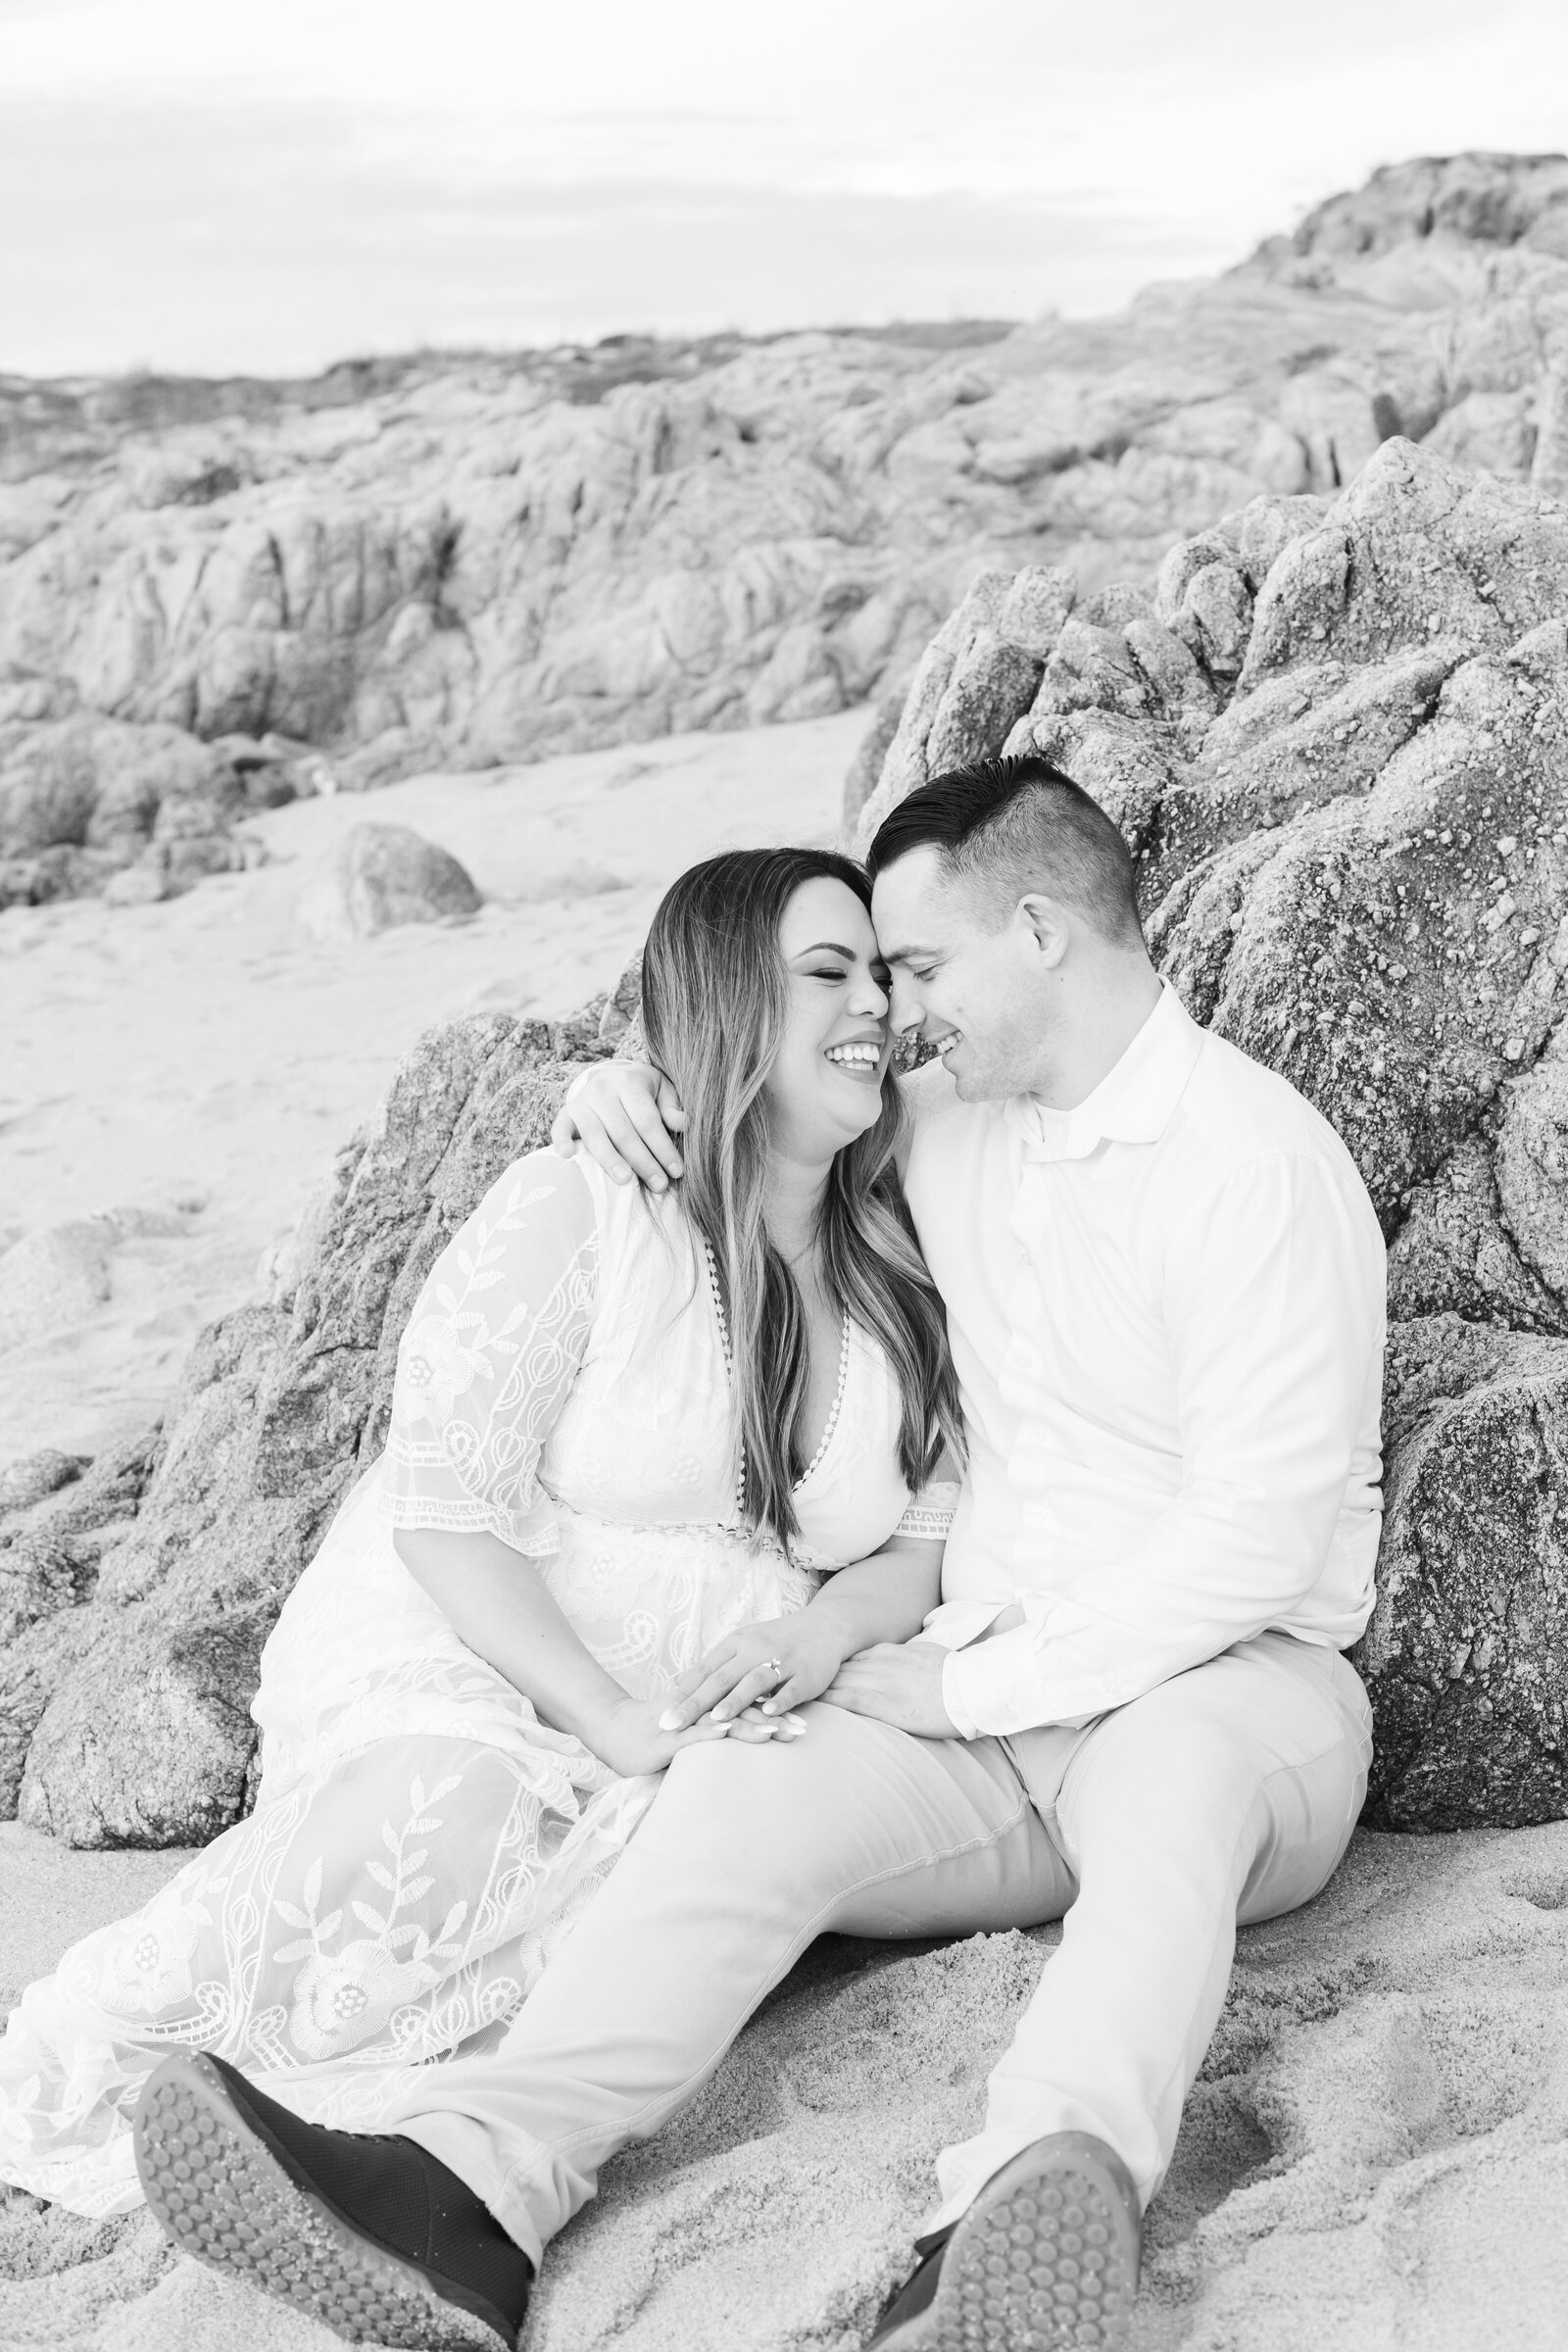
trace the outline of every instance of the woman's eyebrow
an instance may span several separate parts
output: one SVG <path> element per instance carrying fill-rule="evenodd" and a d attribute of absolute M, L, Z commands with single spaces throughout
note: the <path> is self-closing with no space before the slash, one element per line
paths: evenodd
<path fill-rule="evenodd" d="M 857 951 L 836 942 L 822 941 L 796 952 L 790 960 L 798 960 L 803 956 L 825 950 L 851 961 L 855 959 Z"/>

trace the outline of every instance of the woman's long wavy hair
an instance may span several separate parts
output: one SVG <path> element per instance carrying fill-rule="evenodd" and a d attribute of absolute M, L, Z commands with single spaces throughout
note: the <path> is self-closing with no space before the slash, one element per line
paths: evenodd
<path fill-rule="evenodd" d="M 779 1053 L 789 1012 L 790 981 L 778 939 L 785 908 L 802 884 L 823 877 L 840 881 L 869 909 L 870 886 L 860 866 L 833 852 L 781 848 L 725 853 L 688 869 L 662 900 L 648 937 L 642 974 L 643 1015 L 651 1060 L 672 1080 L 688 1115 L 681 1193 L 687 1218 L 714 1253 L 730 1329 L 736 1433 L 746 1463 L 744 1521 L 785 1543 L 799 1533 L 793 1491 L 806 1466 L 801 1430 L 808 1374 L 808 1333 L 802 1298 L 791 1269 L 768 1236 L 764 1213 L 770 1142 L 765 1083 Z M 819 1278 L 830 1300 L 880 1343 L 896 1375 L 902 1402 L 898 1459 L 908 1487 L 918 1492 L 947 1448 L 963 1459 L 961 1415 L 943 1304 L 917 1246 L 894 1158 L 906 1114 L 897 1086 L 888 1081 L 876 1124 L 836 1153 L 817 1228 Z"/>

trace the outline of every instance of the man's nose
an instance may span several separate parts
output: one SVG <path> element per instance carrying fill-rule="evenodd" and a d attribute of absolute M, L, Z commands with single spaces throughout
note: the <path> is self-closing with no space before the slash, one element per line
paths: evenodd
<path fill-rule="evenodd" d="M 890 1013 L 892 1028 L 899 1033 L 919 1027 L 923 1018 L 922 1009 L 907 977 L 895 971 L 891 979 Z"/>

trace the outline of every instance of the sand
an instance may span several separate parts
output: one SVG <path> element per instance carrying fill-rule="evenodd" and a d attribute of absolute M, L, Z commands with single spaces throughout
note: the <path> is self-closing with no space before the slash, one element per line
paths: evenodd
<path fill-rule="evenodd" d="M 152 1418 L 200 1321 L 238 1298 L 419 1029 L 482 1004 L 564 1012 L 609 982 L 678 866 L 728 841 L 833 836 L 839 781 L 862 723 L 856 715 L 755 735 L 685 739 L 473 777 L 418 779 L 365 800 L 313 801 L 257 821 L 271 862 L 155 907 L 113 911 L 89 903 L 0 915 L 0 1243 L 110 1209 L 147 1212 L 173 1231 L 119 1229 L 107 1300 L 0 1357 L 0 1463 L 45 1442 L 91 1450 Z M 1568 1824 L 1534 1831 L 1421 1840 L 1362 1835 L 1327 1894 L 1297 1917 L 1243 1934 L 1232 1995 L 1151 2223 L 1136 2352 L 1551 2352 L 1568 2333 Z M 852 2352 L 909 2259 L 910 2238 L 933 2193 L 933 2152 L 976 2126 L 986 2074 L 1057 1938 L 1051 1930 L 929 1947 L 877 1947 L 825 1938 L 740 2041 L 707 2091 L 656 2141 L 608 2167 L 601 2196 L 553 2249 L 524 2341 L 539 2352 Z M 89 2225 L 0 2189 L 0 2352 L 328 2352 L 325 2332 L 173 2255 L 146 2215 Z M 301 936 L 292 914 L 304 878 L 346 825 L 364 818 L 409 822 L 465 858 L 488 899 L 476 920 L 328 949 Z M 78 1935 L 141 1900 L 179 1865 L 178 1854 L 74 1854 L 12 1825 L 0 1827 L 0 2007 Z"/>
<path fill-rule="evenodd" d="M 249 822 L 270 862 L 158 905 L 110 910 L 94 900 L 0 911 L 0 1245 L 117 1209 L 172 1226 L 172 1232 L 129 1232 L 111 1252 L 109 1299 L 72 1322 L 40 1312 L 36 1337 L 0 1352 L 0 1466 L 43 1444 L 89 1454 L 154 1419 L 201 1324 L 247 1295 L 264 1249 L 287 1231 L 323 1177 L 333 1151 L 369 1114 L 403 1054 L 424 1028 L 477 1009 L 562 1014 L 609 985 L 643 936 L 661 893 L 683 866 L 725 846 L 835 838 L 843 776 L 867 721 L 858 712 L 746 733 L 684 737 L 469 775 L 420 777 L 373 794 L 300 802 Z M 487 900 L 469 923 L 405 926 L 360 942 L 321 945 L 300 930 L 294 911 L 306 879 L 352 823 L 406 823 L 459 857 Z"/>
<path fill-rule="evenodd" d="M 1152 2210 L 1133 2352 L 1551 2352 L 1568 2341 L 1568 1824 L 1533 1831 L 1412 1840 L 1362 1834 L 1325 1895 L 1298 1915 L 1243 1933 L 1228 2009 L 1187 2112 L 1173 2170 Z M 553 2248 L 524 2339 L 533 2352 L 853 2352 L 902 2268 L 933 2184 L 934 2150 L 976 2127 L 986 2074 L 1057 1938 L 1049 1930 L 915 1949 L 824 1939 L 743 2036 L 708 2089 L 657 2140 L 607 2167 L 601 2195 Z M 0 2345 L 8 2352 L 325 2352 L 335 2338 L 172 2254 L 145 2215 L 100 2226 L 62 2221 L 14 2196 L 0 2211 Z M 0 1833 L 0 1980 L 9 1984 L 58 1943 L 177 1865 L 178 1856 L 62 1856 L 16 1830 Z"/>

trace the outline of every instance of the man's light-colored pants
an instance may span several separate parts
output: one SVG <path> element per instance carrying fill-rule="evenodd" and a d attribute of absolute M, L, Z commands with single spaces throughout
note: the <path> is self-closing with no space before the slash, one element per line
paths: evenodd
<path fill-rule="evenodd" d="M 704 1744 L 682 1751 L 622 1858 L 493 2056 L 422 2070 L 392 2129 L 415 2138 L 466 2180 L 531 2259 L 594 2192 L 599 2166 L 629 2140 L 652 2135 L 708 2078 L 748 2017 L 819 1933 L 894 1937 L 997 1931 L 1065 1917 L 1064 1935 L 991 2082 L 984 2129 L 938 2161 L 943 2203 L 927 2228 L 954 2220 L 1001 2164 L 1050 2131 L 1088 2131 L 1120 2153 L 1147 2203 L 1169 2163 L 1182 2108 L 1222 2008 L 1238 1925 L 1294 1909 L 1322 1888 L 1344 1852 L 1363 1800 L 1371 1712 L 1358 1677 L 1339 1653 L 1265 1634 L 1079 1730 L 1049 1729 L 1003 1740 L 926 1740 L 820 1703 L 807 1709 L 808 1735 L 792 1744 Z"/>

